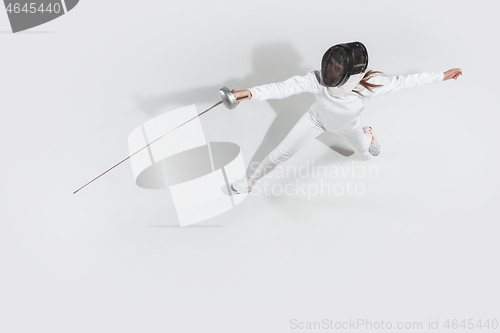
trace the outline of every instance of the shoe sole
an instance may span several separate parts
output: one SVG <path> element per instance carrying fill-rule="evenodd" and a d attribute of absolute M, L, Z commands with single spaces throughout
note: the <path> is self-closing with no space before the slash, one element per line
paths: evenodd
<path fill-rule="evenodd" d="M 236 194 L 242 194 L 236 190 L 233 186 L 234 185 L 230 185 L 231 190 Z M 247 192 L 245 193 L 250 193 L 252 189 L 251 189 Z"/>

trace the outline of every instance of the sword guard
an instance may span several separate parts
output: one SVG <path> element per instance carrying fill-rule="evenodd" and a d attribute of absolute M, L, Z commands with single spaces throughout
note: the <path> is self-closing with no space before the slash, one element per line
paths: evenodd
<path fill-rule="evenodd" d="M 238 104 L 238 103 L 235 97 L 230 89 L 226 87 L 222 87 L 219 91 L 219 93 L 221 100 L 226 107 L 230 110 L 232 110 L 236 108 Z"/>

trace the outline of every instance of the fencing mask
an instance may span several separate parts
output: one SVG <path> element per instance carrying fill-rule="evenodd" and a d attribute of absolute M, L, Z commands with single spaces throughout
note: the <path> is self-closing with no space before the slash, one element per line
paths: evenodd
<path fill-rule="evenodd" d="M 331 89 L 332 88 L 340 87 L 350 81 L 357 81 L 349 91 L 353 89 L 356 84 L 361 80 L 368 64 L 368 54 L 364 45 L 359 42 L 352 42 L 350 43 L 340 44 L 333 46 L 326 51 L 322 59 L 321 70 L 322 82 L 333 91 L 338 89 Z M 345 88 L 341 90 L 345 92 Z"/>

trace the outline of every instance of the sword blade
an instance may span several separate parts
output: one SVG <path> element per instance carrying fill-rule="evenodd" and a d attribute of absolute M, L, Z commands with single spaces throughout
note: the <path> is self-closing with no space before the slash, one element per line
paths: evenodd
<path fill-rule="evenodd" d="M 113 166 L 81 187 L 72 193 L 75 194 L 82 189 L 94 181 L 113 169 L 141 151 L 148 147 L 152 144 L 156 142 L 167 135 L 191 121 L 199 117 L 210 110 L 214 108 L 222 103 L 222 101 L 219 101 L 219 102 L 213 105 L 213 106 L 194 117 L 183 123 L 172 130 L 164 134 L 147 145 L 140 149 L 135 152 L 129 156 Z"/>

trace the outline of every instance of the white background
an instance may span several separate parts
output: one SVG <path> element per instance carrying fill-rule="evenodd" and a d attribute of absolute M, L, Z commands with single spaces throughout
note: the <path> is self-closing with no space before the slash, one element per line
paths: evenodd
<path fill-rule="evenodd" d="M 7 14 L 1 9 L 0 109 L 1 113 L 0 332 L 274 332 L 305 331 L 290 327 L 290 320 L 306 321 L 364 319 L 374 322 L 422 321 L 425 328 L 429 320 L 500 319 L 498 174 L 499 110 L 497 103 L 498 5 L 497 1 L 210 1 L 185 2 L 161 1 L 86 1 L 82 1 L 65 16 L 23 33 L 11 34 Z M 337 195 L 251 195 L 235 209 L 195 226 L 180 229 L 169 191 L 139 189 L 134 183 L 130 163 L 125 163 L 73 196 L 73 191 L 128 155 L 127 137 L 141 123 L 168 110 L 195 103 L 200 112 L 218 101 L 217 90 L 223 86 L 239 89 L 282 80 L 318 68 L 323 52 L 333 44 L 362 40 L 370 53 L 370 68 L 391 75 L 444 71 L 459 66 L 464 72 L 458 81 L 441 82 L 383 96 L 370 102 L 362 117 L 363 125 L 372 125 L 383 150 L 377 158 L 369 155 L 343 157 L 316 139 L 284 165 L 299 167 L 315 161 L 315 165 L 375 166 L 379 177 L 352 180 L 365 186 L 366 194 L 359 196 Z M 241 146 L 247 164 L 261 146 L 260 159 L 283 137 L 314 98 L 302 95 L 279 101 L 242 103 L 234 112 L 219 106 L 201 118 L 208 140 L 234 142 Z M 270 184 L 296 181 L 269 177 Z M 314 183 L 319 179 L 299 179 L 300 184 Z M 342 177 L 329 182 L 346 183 Z"/>

